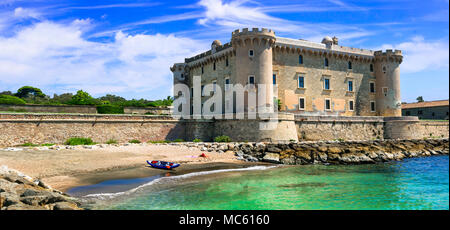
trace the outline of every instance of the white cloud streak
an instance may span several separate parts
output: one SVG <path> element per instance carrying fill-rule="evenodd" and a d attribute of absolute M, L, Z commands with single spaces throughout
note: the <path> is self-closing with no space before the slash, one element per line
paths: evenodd
<path fill-rule="evenodd" d="M 198 53 L 205 49 L 204 43 L 184 37 L 160 34 L 146 35 L 140 34 L 132 36 L 120 32 L 116 33 L 114 41 L 107 43 L 88 41 L 83 38 L 83 27 L 88 22 L 80 23 L 61 24 L 45 21 L 22 29 L 11 38 L 0 37 L 0 90 L 13 90 L 24 85 L 32 85 L 58 93 L 83 89 L 94 95 L 100 95 L 108 93 L 127 93 L 132 92 L 154 100 L 162 95 L 168 95 L 172 79 L 169 67 L 174 63 L 184 61 L 185 57 Z M 153 92 L 153 95 L 142 95 L 147 92 Z"/>

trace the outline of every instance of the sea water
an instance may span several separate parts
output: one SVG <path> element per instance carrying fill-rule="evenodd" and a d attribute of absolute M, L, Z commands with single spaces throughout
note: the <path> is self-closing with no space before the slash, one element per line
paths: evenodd
<path fill-rule="evenodd" d="M 423 209 L 449 209 L 449 156 L 432 156 L 430 157 L 406 159 L 402 161 L 367 165 L 306 165 L 279 167 L 269 167 L 259 166 L 244 170 L 219 170 L 197 174 L 193 173 L 181 176 L 159 178 L 128 191 L 116 193 L 107 193 L 87 195 L 106 201 L 93 208 L 106 209 L 193 210 L 295 210 L 349 209 L 354 210 L 368 209 L 372 210 Z"/>

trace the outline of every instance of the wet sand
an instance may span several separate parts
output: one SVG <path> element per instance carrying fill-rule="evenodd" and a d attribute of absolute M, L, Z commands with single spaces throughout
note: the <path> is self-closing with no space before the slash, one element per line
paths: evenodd
<path fill-rule="evenodd" d="M 219 169 L 248 167 L 257 164 L 244 162 L 237 160 L 233 152 L 229 151 L 224 153 L 210 152 L 201 151 L 196 148 L 189 148 L 185 146 L 177 145 L 143 144 L 133 144 L 126 146 L 119 146 L 109 145 L 103 148 L 90 149 L 86 149 L 81 146 L 74 149 L 52 150 L 39 150 L 36 148 L 24 148 L 19 151 L 8 151 L 0 150 L 0 165 L 6 165 L 10 168 L 18 170 L 34 178 L 38 178 L 55 189 L 66 191 L 71 188 L 81 186 L 96 184 L 106 180 L 140 178 L 150 177 L 168 173 L 171 175 L 178 175 L 193 172 Z M 183 165 L 173 170 L 168 171 L 147 167 L 146 160 L 160 160 L 177 162 Z M 208 157 L 204 158 L 198 156 L 204 152 Z"/>

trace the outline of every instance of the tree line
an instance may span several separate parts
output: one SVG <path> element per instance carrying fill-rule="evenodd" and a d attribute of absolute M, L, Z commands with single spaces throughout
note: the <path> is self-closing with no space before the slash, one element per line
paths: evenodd
<path fill-rule="evenodd" d="M 41 89 L 30 86 L 24 86 L 19 88 L 16 93 L 9 91 L 0 92 L 0 104 L 32 104 L 55 105 L 93 105 L 99 107 L 129 107 L 166 107 L 172 105 L 173 101 L 173 98 L 169 96 L 164 99 L 152 101 L 141 98 L 140 100 L 134 99 L 128 100 L 119 96 L 111 94 L 107 94 L 101 97 L 95 98 L 88 93 L 82 90 L 78 90 L 74 96 L 72 93 L 55 94 L 51 97 L 43 93 Z"/>

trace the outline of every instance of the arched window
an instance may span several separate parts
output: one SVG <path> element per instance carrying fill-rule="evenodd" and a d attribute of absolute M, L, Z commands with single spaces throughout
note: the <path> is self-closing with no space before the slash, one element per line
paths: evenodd
<path fill-rule="evenodd" d="M 348 69 L 352 69 L 352 62 L 350 60 L 348 63 Z"/>
<path fill-rule="evenodd" d="M 328 59 L 329 58 L 325 58 L 324 61 L 324 66 L 327 67 L 329 66 Z"/>
<path fill-rule="evenodd" d="M 299 55 L 299 64 L 303 64 L 303 56 L 301 55 Z"/>

